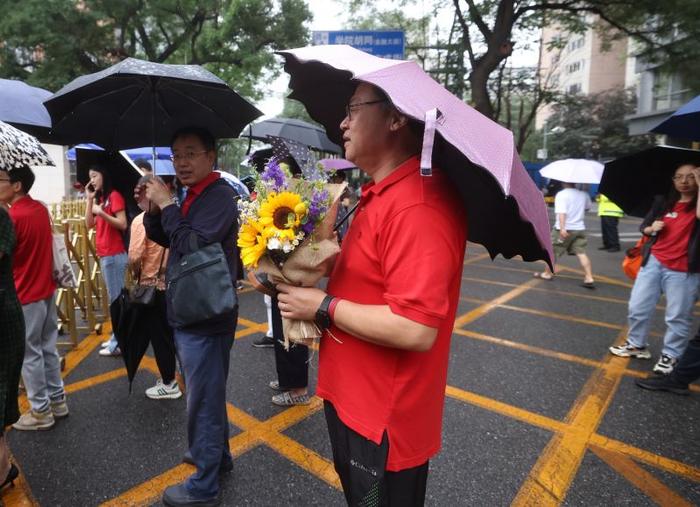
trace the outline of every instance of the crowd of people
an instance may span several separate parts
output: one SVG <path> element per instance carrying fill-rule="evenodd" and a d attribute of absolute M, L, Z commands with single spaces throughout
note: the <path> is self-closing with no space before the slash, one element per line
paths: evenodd
<path fill-rule="evenodd" d="M 269 382 L 272 403 L 282 406 L 309 404 L 308 347 L 284 347 L 283 318 L 313 321 L 324 331 L 319 356 L 317 395 L 322 398 L 335 465 L 348 505 L 424 505 L 430 459 L 439 451 L 450 342 L 458 304 L 468 230 L 461 200 L 446 174 L 436 167 L 428 179 L 419 172 L 422 135 L 377 86 L 359 82 L 348 103 L 341 127 L 346 156 L 368 176 L 350 227 L 338 227 L 343 246 L 331 270 L 325 290 L 259 282 L 267 301 L 269 333 L 252 344 L 259 347 L 274 347 L 277 377 Z M 184 483 L 166 488 L 162 501 L 169 506 L 218 505 L 221 475 L 233 470 L 226 405 L 226 386 L 238 315 L 236 288 L 242 274 L 237 244 L 238 214 L 236 191 L 216 173 L 216 139 L 203 127 L 185 127 L 172 137 L 172 159 L 184 196 L 175 189 L 175 178 L 155 177 L 147 166 L 133 193 L 141 212 L 128 224 L 125 197 L 112 187 L 108 172 L 98 165 L 90 167 L 85 224 L 96 229 L 96 248 L 109 299 L 114 302 L 124 288 L 127 269 L 139 285 L 156 288 L 149 318 L 156 324 L 151 339 L 161 379 L 144 393 L 151 399 L 176 399 L 184 394 L 178 381 L 178 364 L 186 390 L 188 447 L 182 458 L 197 469 Z M 3 430 L 11 424 L 17 430 L 47 430 L 69 413 L 56 344 L 58 331 L 52 270 L 52 224 L 45 206 L 29 195 L 35 177 L 29 167 L 0 171 L 0 327 L 0 482 L 0 488 L 18 477 L 18 468 L 10 462 Z M 699 168 L 685 163 L 676 170 L 670 195 L 657 201 L 640 228 L 651 239 L 629 301 L 629 331 L 626 344 L 609 348 L 613 355 L 650 359 L 647 343 L 651 317 L 662 292 L 667 298 L 664 349 L 653 370 L 661 376 L 638 381 L 641 387 L 684 393 L 700 373 L 700 334 L 687 345 L 700 278 L 700 237 Z M 555 255 L 576 254 L 584 271 L 583 287 L 596 288 L 587 254 L 584 215 L 591 203 L 587 195 L 567 183 L 555 198 L 555 223 L 552 235 Z M 218 306 L 199 319 L 183 314 L 181 296 L 165 288 L 176 281 L 196 291 L 196 274 L 185 265 L 197 258 L 202 271 L 223 261 L 228 276 L 213 285 Z M 619 215 L 615 210 L 607 223 L 606 250 L 619 251 L 616 226 Z M 114 358 L 120 355 L 119 337 L 112 334 L 98 354 Z M 21 375 L 31 409 L 20 415 L 17 399 Z M 556 275 L 556 268 L 535 275 L 549 281 Z M 190 305 L 199 305 L 198 293 L 192 293 Z M 351 211 L 342 203 L 341 220 Z"/>

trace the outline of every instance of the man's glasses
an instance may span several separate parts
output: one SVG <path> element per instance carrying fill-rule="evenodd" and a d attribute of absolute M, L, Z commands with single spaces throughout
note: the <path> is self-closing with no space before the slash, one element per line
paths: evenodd
<path fill-rule="evenodd" d="M 207 153 L 208 150 L 204 150 L 200 151 L 188 151 L 183 154 L 173 154 L 169 156 L 169 157 L 172 162 L 176 162 L 185 160 L 190 161 L 194 160 L 199 154 Z"/>
<path fill-rule="evenodd" d="M 357 110 L 363 106 L 387 102 L 387 99 L 381 99 L 379 100 L 375 100 L 371 101 L 361 102 L 351 104 L 347 104 L 345 108 L 346 115 L 349 120 L 352 120 L 352 113 Z"/>

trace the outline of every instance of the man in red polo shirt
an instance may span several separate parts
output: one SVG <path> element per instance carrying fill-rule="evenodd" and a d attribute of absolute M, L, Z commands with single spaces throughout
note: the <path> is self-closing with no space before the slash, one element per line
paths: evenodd
<path fill-rule="evenodd" d="M 52 234 L 49 214 L 45 206 L 27 195 L 36 179 L 30 167 L 23 167 L 0 173 L 8 176 L 8 180 L 0 179 L 0 200 L 10 206 L 9 213 L 13 223 L 17 240 L 13 258 L 13 274 L 18 297 L 22 306 L 26 330 L 25 355 L 21 372 L 31 407 L 13 426 L 16 430 L 43 430 L 51 428 L 57 419 L 68 415 L 63 382 L 60 372 L 60 360 L 56 345 L 58 333 L 55 294 L 56 286 L 52 276 L 53 265 L 52 252 Z"/>
<path fill-rule="evenodd" d="M 329 279 L 327 291 L 279 285 L 279 306 L 283 317 L 314 320 L 327 329 L 321 341 L 317 394 L 323 398 L 336 467 L 349 505 L 420 505 L 424 504 L 429 459 L 439 451 L 450 340 L 458 302 L 467 231 L 465 209 L 445 173 L 436 168 L 428 178 L 419 175 L 420 134 L 377 87 L 360 82 L 348 104 L 346 116 L 341 125 L 346 156 L 373 179 L 363 187 L 360 204 Z"/>

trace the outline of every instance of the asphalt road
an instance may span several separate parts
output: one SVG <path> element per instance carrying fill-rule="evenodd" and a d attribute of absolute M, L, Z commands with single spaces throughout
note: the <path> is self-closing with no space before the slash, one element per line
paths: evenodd
<path fill-rule="evenodd" d="M 491 261 L 483 248 L 470 244 L 464 270 L 461 301 L 452 346 L 444 417 L 443 450 L 431 463 L 427 504 L 437 506 L 470 505 L 700 505 L 700 386 L 696 384 L 690 397 L 646 392 L 634 386 L 634 379 L 648 374 L 654 362 L 611 357 L 606 347 L 623 339 L 630 284 L 619 269 L 623 253 L 600 252 L 599 219 L 589 216 L 589 251 L 598 287 L 593 291 L 580 287 L 582 273 L 575 257 L 562 258 L 562 272 L 551 282 L 534 279 L 531 274 L 541 267 L 513 259 Z M 120 359 L 98 357 L 101 336 L 91 335 L 67 355 L 66 381 L 71 415 L 48 432 L 7 432 L 11 449 L 23 479 L 0 495 L 6 505 L 74 506 L 113 505 L 160 505 L 161 490 L 191 474 L 192 468 L 179 462 L 186 447 L 185 400 L 151 401 L 142 394 L 158 377 L 153 359 L 146 358 L 130 395 Z M 252 348 L 251 343 L 267 329 L 262 296 L 248 289 L 241 292 L 241 318 L 232 355 L 228 392 L 231 445 L 235 455 L 235 469 L 222 483 L 223 505 L 345 505 L 335 473 L 319 399 L 307 407 L 284 409 L 271 405 L 268 381 L 275 378 L 273 350 Z M 623 247 L 635 242 L 637 220 L 622 220 Z M 650 344 L 655 356 L 659 354 L 663 321 L 659 308 Z M 309 365 L 315 380 L 318 361 L 315 356 Z"/>

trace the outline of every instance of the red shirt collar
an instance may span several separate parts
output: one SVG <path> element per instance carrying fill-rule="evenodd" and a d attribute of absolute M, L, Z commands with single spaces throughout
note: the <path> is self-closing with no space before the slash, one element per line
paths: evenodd
<path fill-rule="evenodd" d="M 191 187 L 188 187 L 187 195 L 193 195 L 193 197 L 198 195 L 207 187 L 216 180 L 220 178 L 220 173 L 213 171 L 198 183 Z"/>
<path fill-rule="evenodd" d="M 388 176 L 378 183 L 370 182 L 366 184 L 362 187 L 362 197 L 365 198 L 369 197 L 369 194 L 380 194 L 387 188 L 409 175 L 413 171 L 418 171 L 420 165 L 418 156 L 417 155 L 408 159 L 391 172 Z"/>

